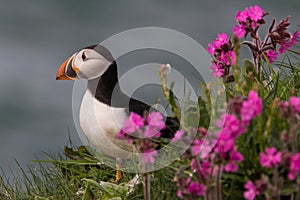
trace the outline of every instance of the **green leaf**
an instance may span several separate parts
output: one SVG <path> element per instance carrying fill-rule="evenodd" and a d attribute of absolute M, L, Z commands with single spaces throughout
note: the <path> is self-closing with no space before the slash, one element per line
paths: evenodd
<path fill-rule="evenodd" d="M 199 127 L 201 127 L 201 126 L 207 129 L 209 127 L 210 121 L 211 116 L 209 111 L 207 102 L 200 96 L 199 95 L 198 100 L 199 110 L 200 114 Z"/>
<path fill-rule="evenodd" d="M 86 186 L 83 197 L 82 196 L 82 200 L 89 200 L 90 198 L 91 193 L 90 188 L 90 182 L 88 182 L 87 181 Z"/>

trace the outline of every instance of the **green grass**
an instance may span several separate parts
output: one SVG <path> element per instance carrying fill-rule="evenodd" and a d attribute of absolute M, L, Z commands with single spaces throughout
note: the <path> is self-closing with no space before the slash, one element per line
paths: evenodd
<path fill-rule="evenodd" d="M 0 179 L 0 199 L 6 200 L 31 199 L 46 200 L 58 199 L 62 200 L 67 199 L 112 199 L 118 197 L 121 199 L 143 199 L 143 188 L 141 183 L 136 186 L 134 192 L 128 196 L 126 195 L 127 189 L 124 185 L 133 178 L 136 174 L 124 173 L 122 178 L 117 184 L 115 181 L 115 170 L 102 164 L 98 164 L 98 160 L 94 159 L 85 147 L 81 146 L 76 150 L 65 146 L 64 154 L 51 155 L 45 154 L 47 160 L 36 160 L 34 165 L 23 168 L 17 161 L 16 163 L 21 171 L 21 175 L 14 177 L 14 181 L 9 181 L 4 174 Z M 151 194 L 153 199 L 177 199 L 176 194 L 177 189 L 174 181 L 175 169 L 172 166 L 156 171 L 151 174 Z M 100 181 L 105 182 L 101 187 L 99 183 Z"/>

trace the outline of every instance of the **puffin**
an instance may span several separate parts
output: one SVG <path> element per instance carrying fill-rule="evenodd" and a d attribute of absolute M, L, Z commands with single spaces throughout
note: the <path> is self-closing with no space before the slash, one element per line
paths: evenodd
<path fill-rule="evenodd" d="M 133 153 L 138 153 L 136 146 L 127 142 L 127 140 L 118 138 L 117 136 L 123 124 L 131 112 L 138 114 L 143 117 L 147 113 L 154 109 L 149 105 L 139 100 L 128 96 L 122 92 L 118 79 L 118 66 L 110 51 L 106 47 L 96 44 L 81 49 L 65 60 L 60 67 L 56 75 L 56 80 L 70 80 L 87 79 L 87 87 L 80 106 L 79 117 L 80 126 L 89 142 L 98 150 L 107 155 L 117 159 L 116 170 L 117 168 L 116 180 L 118 181 L 121 177 L 120 166 L 117 160 L 127 159 L 131 157 Z M 176 117 L 170 116 L 165 116 L 166 129 L 160 131 L 163 138 L 172 138 L 179 127 L 179 121 Z"/>

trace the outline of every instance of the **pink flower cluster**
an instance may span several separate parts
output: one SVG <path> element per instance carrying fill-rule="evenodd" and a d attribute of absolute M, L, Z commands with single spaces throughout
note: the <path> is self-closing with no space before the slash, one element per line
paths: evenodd
<path fill-rule="evenodd" d="M 242 161 L 244 157 L 240 153 L 236 151 L 235 140 L 240 134 L 242 134 L 245 129 L 241 127 L 241 123 L 239 119 L 237 118 L 235 114 L 227 114 L 223 115 L 223 120 L 218 121 L 218 126 L 223 129 L 219 132 L 219 138 L 214 148 L 214 152 L 221 158 L 224 163 L 227 162 L 225 166 L 224 167 L 224 171 L 229 172 L 233 172 L 237 171 L 238 168 L 236 163 Z"/>
<path fill-rule="evenodd" d="M 193 171 L 195 171 L 195 172 L 197 176 L 200 180 L 206 180 L 211 173 L 214 175 L 216 173 L 211 165 L 211 161 L 210 163 L 209 159 L 202 159 L 198 161 L 196 158 L 193 158 L 190 163 L 190 166 Z"/>
<path fill-rule="evenodd" d="M 248 99 L 242 103 L 242 106 L 240 112 L 241 118 L 243 123 L 248 124 L 249 124 L 250 120 L 252 119 L 261 113 L 262 109 L 262 100 L 255 91 L 250 91 L 248 95 Z"/>
<path fill-rule="evenodd" d="M 246 8 L 242 11 L 239 10 L 236 15 L 236 18 L 239 24 L 239 25 L 234 26 L 233 31 L 233 32 L 236 36 L 240 38 L 244 37 L 247 33 L 252 32 L 254 32 L 255 28 L 256 30 L 260 24 L 264 23 L 263 19 L 264 13 L 263 9 L 256 5 L 252 6 L 249 7 L 251 8 Z"/>
<path fill-rule="evenodd" d="M 267 186 L 271 184 L 270 183 L 265 181 L 263 178 L 255 181 L 255 185 L 251 180 L 249 180 L 244 184 L 244 188 L 247 190 L 244 193 L 244 198 L 248 200 L 252 200 L 256 198 L 255 197 L 261 193 L 266 192 L 266 191 L 269 187 Z M 278 152 L 276 148 L 274 147 L 270 147 L 272 148 L 266 148 L 265 151 L 266 153 L 261 152 L 260 155 L 260 162 L 261 166 L 265 167 L 270 168 L 278 167 L 281 161 L 281 152 Z"/>
<path fill-rule="evenodd" d="M 256 65 L 260 65 L 260 59 L 264 59 L 264 61 L 266 57 L 271 64 L 278 58 L 279 53 L 283 53 L 291 49 L 291 47 L 297 44 L 300 36 L 300 32 L 296 31 L 292 34 L 287 31 L 290 24 L 288 18 L 284 19 L 280 23 L 276 25 L 274 19 L 264 40 L 262 40 L 258 32 L 259 29 L 262 24 L 265 24 L 264 16 L 267 15 L 262 8 L 256 5 L 245 8 L 243 11 L 237 11 L 236 15 L 236 19 L 238 24 L 234 26 L 232 30 L 234 35 L 239 38 L 243 38 L 249 35 L 254 39 L 251 41 L 244 41 L 240 44 L 244 44 L 248 46 L 252 52 L 253 58 Z M 236 56 L 233 50 L 232 41 L 228 37 L 226 33 L 220 33 L 213 43 L 208 43 L 208 52 L 213 56 L 212 65 L 209 67 L 212 72 L 212 77 L 228 77 L 230 70 L 230 66 L 234 65 L 236 61 Z M 277 51 L 277 45 L 280 45 L 280 47 Z M 257 69 L 261 68 L 257 66 Z"/>
<path fill-rule="evenodd" d="M 291 122 L 292 122 L 299 119 L 300 109 L 300 97 L 293 96 L 292 95 L 288 101 L 279 102 L 278 105 L 280 112 L 281 116 Z M 288 173 L 288 179 L 290 180 L 294 180 L 295 176 L 299 175 L 300 171 L 300 153 L 296 152 L 286 152 L 284 158 L 285 156 L 285 161 L 284 163 L 288 165 L 289 172 Z M 291 143 L 292 143 L 297 139 L 295 133 L 294 137 L 290 135 L 288 136 L 290 144 Z M 295 131 L 298 129 L 294 130 Z"/>
<path fill-rule="evenodd" d="M 266 56 L 271 64 L 272 63 L 276 60 L 279 53 L 281 54 L 291 49 L 291 47 L 296 45 L 298 42 L 300 36 L 300 32 L 296 31 L 292 34 L 287 31 L 288 26 L 289 28 L 290 23 L 287 17 L 287 19 L 282 20 L 274 29 L 270 31 L 269 35 L 272 45 L 272 49 L 266 51 Z M 281 45 L 277 52 L 277 44 Z"/>
<path fill-rule="evenodd" d="M 118 137 L 119 139 L 124 138 L 128 135 L 126 134 L 131 134 L 135 132 L 139 132 L 141 131 L 141 127 L 144 126 L 144 120 L 141 116 L 137 114 L 132 112 L 129 117 L 124 123 L 121 130 L 120 131 L 118 135 Z M 132 143 L 132 142 L 131 138 L 127 137 L 128 141 Z"/>
<path fill-rule="evenodd" d="M 282 151 L 283 152 L 278 151 L 275 147 L 265 148 L 265 152 L 260 152 L 260 158 L 259 160 L 262 167 L 265 167 L 276 171 L 280 164 L 287 168 L 288 170 L 287 178 L 291 181 L 295 179 L 295 177 L 299 176 L 300 172 L 300 152 L 291 152 L 287 149 Z M 288 101 L 278 102 L 278 106 L 281 112 L 281 116 L 286 119 L 290 121 L 293 119 L 298 118 L 300 111 L 300 97 L 291 96 Z M 250 180 L 246 182 L 244 186 L 246 190 L 244 193 L 244 198 L 248 200 L 253 200 L 258 194 L 263 193 L 266 188 L 271 188 L 275 186 L 268 187 L 266 186 L 261 186 L 261 182 L 264 181 L 259 179 L 253 184 Z M 287 141 L 284 136 L 283 141 L 290 143 L 295 141 Z M 270 185 L 270 183 L 266 183 L 264 184 Z M 286 136 L 289 138 L 292 136 Z"/>
<path fill-rule="evenodd" d="M 222 77 L 226 69 L 235 64 L 236 59 L 231 42 L 228 38 L 227 34 L 225 33 L 221 33 L 223 34 L 218 34 L 218 36 L 214 41 L 212 44 L 208 44 L 208 52 L 215 57 L 210 68 L 214 77 Z"/>
<path fill-rule="evenodd" d="M 255 91 L 250 91 L 247 98 L 238 98 L 242 99 L 239 108 L 235 110 L 235 113 L 228 114 L 224 114 L 217 124 L 221 129 L 218 134 L 219 137 L 215 145 L 207 156 L 200 159 L 201 151 L 205 151 L 205 149 L 208 145 L 206 140 L 201 137 L 206 136 L 207 132 L 204 128 L 199 128 L 200 138 L 196 138 L 191 145 L 189 153 L 187 156 L 191 157 L 190 167 L 196 176 L 194 176 L 199 182 L 207 184 L 210 176 L 215 176 L 218 170 L 221 170 L 232 173 L 238 171 L 238 166 L 237 164 L 243 160 L 243 156 L 237 149 L 235 142 L 238 137 L 246 131 L 247 126 L 249 126 L 251 120 L 261 113 L 262 109 L 262 100 Z M 180 177 L 178 177 L 178 188 L 179 186 L 178 197 L 182 198 L 185 197 L 190 197 L 191 193 L 187 189 L 187 183 L 190 183 L 191 179 L 186 180 Z M 184 136 L 184 131 L 178 131 L 176 138 L 176 142 Z M 216 163 L 222 163 L 223 168 L 216 164 Z"/>
<path fill-rule="evenodd" d="M 264 11 L 260 6 L 254 5 L 238 11 L 236 15 L 237 24 L 232 29 L 234 36 L 232 40 L 226 33 L 218 34 L 217 38 L 212 43 L 208 44 L 208 51 L 212 56 L 212 64 L 210 68 L 213 77 L 223 77 L 224 82 L 229 82 L 233 81 L 231 72 L 232 66 L 236 63 L 237 59 L 234 51 L 233 43 L 239 42 L 238 38 L 246 38 L 238 44 L 248 46 L 251 52 L 253 64 L 256 70 L 258 80 L 264 75 L 264 60 L 268 63 L 272 63 L 276 61 L 279 55 L 288 51 L 299 42 L 300 35 L 300 31 L 291 32 L 287 31 L 290 25 L 289 17 L 278 22 L 274 18 L 267 30 L 267 34 L 262 37 L 259 30 L 266 22 L 264 17 L 270 13 Z M 251 121 L 262 112 L 262 100 L 255 91 L 250 91 L 247 98 L 241 96 L 233 98 L 227 114 L 223 115 L 221 120 L 217 124 L 221 129 L 218 133 L 218 139 L 215 146 L 206 158 L 199 160 L 198 156 L 204 148 L 206 141 L 200 138 L 195 139 L 190 149 L 190 155 L 192 159 L 190 167 L 197 176 L 196 177 L 204 183 L 206 183 L 208 174 L 213 176 L 218 171 L 222 170 L 226 172 L 236 172 L 238 169 L 238 163 L 243 160 L 243 155 L 239 152 L 236 143 L 236 139 L 245 132 Z M 273 175 L 272 179 L 274 186 L 269 182 L 269 178 L 265 176 L 254 182 L 250 180 L 246 182 L 245 186 L 244 198 L 250 200 L 255 199 L 257 195 L 264 194 L 269 198 L 271 193 L 272 198 L 279 199 L 280 191 L 279 174 L 283 172 L 277 170 L 284 166 L 287 170 L 287 177 L 290 181 L 297 179 L 297 185 L 300 177 L 300 153 L 296 151 L 298 147 L 297 140 L 297 135 L 300 125 L 299 121 L 300 117 L 300 97 L 291 96 L 288 101 L 279 102 L 278 106 L 281 116 L 288 121 L 289 129 L 282 132 L 281 136 L 281 140 L 285 142 L 281 150 L 274 147 L 265 148 L 259 155 L 259 162 L 262 167 L 273 170 Z M 247 36 L 252 38 L 247 41 Z M 238 49 L 239 45 L 234 46 Z M 298 193 L 300 193 L 300 187 Z"/>
<path fill-rule="evenodd" d="M 276 169 L 282 161 L 282 152 L 278 151 L 275 147 L 270 147 L 272 148 L 266 148 L 265 151 L 267 153 L 261 152 L 260 153 L 260 162 L 261 166 L 275 170 L 278 170 Z M 244 198 L 248 200 L 252 200 L 258 195 L 261 193 L 266 192 L 268 188 L 272 188 L 274 186 L 271 186 L 269 182 L 264 181 L 263 178 L 261 179 L 257 180 L 256 179 L 255 184 L 250 180 L 247 181 L 244 186 L 246 190 L 244 193 Z M 285 152 L 283 164 L 287 166 L 288 170 L 288 174 L 287 176 L 289 180 L 293 181 L 298 174 L 299 176 L 300 170 L 300 153 L 294 153 L 294 154 L 287 152 Z M 267 186 L 270 185 L 270 187 Z"/>
<path fill-rule="evenodd" d="M 282 117 L 287 118 L 295 118 L 296 116 L 300 111 L 300 99 L 299 97 L 291 96 L 289 100 L 290 101 L 287 101 L 279 102 L 278 106 L 280 110 L 281 114 Z"/>
<path fill-rule="evenodd" d="M 182 178 L 179 178 L 178 183 L 181 189 L 180 188 L 177 192 L 177 196 L 180 198 L 188 197 L 190 199 L 198 198 L 205 195 L 205 191 L 206 189 L 205 185 L 201 184 L 200 183 L 196 181 L 192 181 L 192 178 L 190 177 L 189 176 L 186 180 Z"/>
<path fill-rule="evenodd" d="M 158 153 L 155 149 L 154 145 L 151 140 L 155 137 L 160 137 L 161 133 L 159 131 L 165 129 L 166 125 L 160 112 L 151 112 L 147 117 L 143 118 L 139 115 L 135 113 L 131 112 L 129 117 L 124 123 L 118 135 L 118 139 L 126 139 L 130 143 L 136 142 L 135 143 L 138 148 L 143 154 L 143 159 L 144 163 L 154 163 L 155 159 L 158 155 Z"/>
<path fill-rule="evenodd" d="M 205 183 L 209 176 L 214 175 L 216 167 L 212 165 L 211 161 L 213 155 L 211 154 L 210 156 L 203 159 L 199 159 L 199 155 L 201 150 L 203 150 L 204 146 L 206 145 L 206 141 L 198 138 L 195 138 L 190 148 L 184 156 L 192 157 L 189 168 L 195 173 L 195 176 L 189 177 L 187 179 L 181 176 L 181 172 L 177 173 L 177 184 L 178 188 L 177 195 L 180 199 L 197 199 L 202 196 L 206 195 L 206 188 Z M 182 142 L 190 144 L 190 140 L 189 135 L 185 135 L 183 130 L 179 130 L 175 135 L 175 141 L 173 138 L 173 142 Z M 200 132 L 200 137 L 205 137 L 207 133 L 206 129 L 202 128 L 197 129 L 199 134 Z"/>
<path fill-rule="evenodd" d="M 166 128 L 165 121 L 164 123 L 163 117 L 160 112 L 151 112 L 147 117 L 147 126 L 144 133 L 146 137 L 152 139 L 154 137 L 160 137 L 161 133 L 160 134 L 160 130 L 162 130 Z"/>
<path fill-rule="evenodd" d="M 287 18 L 280 21 L 280 22 L 270 33 L 271 42 L 272 42 L 274 49 L 276 49 L 276 45 L 278 44 L 280 45 L 279 52 L 279 53 L 283 53 L 289 50 L 290 50 L 291 47 L 297 44 L 299 39 L 300 35 L 299 31 L 296 31 L 292 34 L 289 32 L 287 30 L 290 25 L 289 18 Z"/>
<path fill-rule="evenodd" d="M 262 100 L 255 91 L 250 91 L 247 99 L 243 100 L 242 104 L 239 110 L 236 111 L 239 113 L 233 114 L 227 114 L 223 115 L 223 120 L 218 121 L 218 126 L 222 128 L 219 134 L 219 139 L 214 149 L 214 152 L 219 155 L 222 160 L 226 163 L 224 167 L 224 171 L 229 172 L 233 172 L 237 171 L 238 167 L 236 163 L 241 162 L 243 158 L 242 154 L 237 151 L 236 148 L 235 141 L 240 135 L 246 131 L 246 127 L 250 124 L 250 120 L 251 120 L 261 113 L 262 109 Z M 237 119 L 239 118 L 235 114 L 239 114 L 241 119 Z"/>

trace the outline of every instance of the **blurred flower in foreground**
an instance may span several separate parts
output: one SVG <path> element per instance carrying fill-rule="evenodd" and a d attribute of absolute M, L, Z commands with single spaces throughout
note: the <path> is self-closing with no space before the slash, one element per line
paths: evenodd
<path fill-rule="evenodd" d="M 152 112 L 143 118 L 138 114 L 131 112 L 129 117 L 124 123 L 118 135 L 118 139 L 127 139 L 128 142 L 132 144 L 134 143 L 138 150 L 143 154 L 143 160 L 145 165 L 150 163 L 154 165 L 155 159 L 158 155 L 158 153 L 155 149 L 155 144 L 151 141 L 155 137 L 160 137 L 161 133 L 159 132 L 166 127 L 162 114 L 159 112 Z"/>
<path fill-rule="evenodd" d="M 256 196 L 257 194 L 258 196 L 258 192 L 256 186 L 252 183 L 253 182 L 249 180 L 249 182 L 248 180 L 244 186 L 246 190 L 247 189 L 248 190 L 244 192 L 244 198 L 248 200 L 254 200 Z"/>
<path fill-rule="evenodd" d="M 277 167 L 281 160 L 281 152 L 277 152 L 277 149 L 274 147 L 270 147 L 272 148 L 267 148 L 265 149 L 266 153 L 261 152 L 260 155 L 260 161 L 261 165 L 268 168 Z"/>

